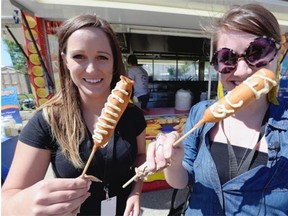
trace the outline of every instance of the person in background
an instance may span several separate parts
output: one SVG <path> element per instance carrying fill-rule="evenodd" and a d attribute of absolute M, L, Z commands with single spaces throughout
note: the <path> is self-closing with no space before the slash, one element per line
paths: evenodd
<path fill-rule="evenodd" d="M 81 14 L 64 22 L 59 29 L 58 33 L 60 76 L 61 89 L 49 101 L 40 107 L 21 132 L 12 164 L 7 178 L 2 188 L 2 215 L 61 215 L 76 214 L 81 205 L 80 215 L 100 215 L 101 210 L 104 214 L 125 215 L 140 215 L 140 197 L 142 189 L 142 182 L 135 183 L 133 186 L 123 189 L 122 185 L 135 174 L 133 167 L 140 165 L 145 161 L 145 130 L 146 124 L 142 110 L 133 104 L 128 104 L 115 129 L 114 136 L 114 142 L 110 142 L 105 147 L 98 149 L 87 171 L 87 175 L 93 175 L 103 182 L 92 182 L 87 179 L 79 177 L 82 173 L 85 164 L 92 150 L 93 144 L 92 136 L 94 127 L 111 91 L 120 79 L 120 75 L 124 75 L 125 71 L 120 49 L 116 36 L 108 22 L 100 18 L 95 14 Z M 43 179 L 50 163 L 51 163 L 56 179 Z M 107 207 L 101 206 L 102 201 L 107 201 Z M 110 202 L 107 196 L 112 199 L 115 203 Z"/>
<path fill-rule="evenodd" d="M 147 105 L 149 101 L 149 89 L 148 85 L 149 81 L 149 77 L 147 71 L 142 67 L 138 65 L 138 60 L 136 56 L 131 54 L 131 55 L 128 56 L 127 61 L 127 62 L 130 67 L 128 71 L 128 77 L 135 81 L 134 86 L 134 96 L 137 97 L 137 98 L 141 105 L 141 107 L 144 111 L 148 111 L 147 106 Z"/>
<path fill-rule="evenodd" d="M 180 136 L 175 132 L 168 134 L 160 134 L 155 142 L 149 144 L 147 152 L 147 163 L 148 169 L 153 171 L 159 168 L 164 168 L 165 179 L 173 188 L 184 188 L 188 185 L 192 185 L 192 191 L 185 214 L 190 215 L 282 215 L 288 215 L 288 106 L 287 101 L 276 99 L 277 91 L 277 85 L 269 93 L 252 102 L 232 115 L 216 123 L 206 123 L 184 139 L 182 143 L 173 149 L 172 145 Z M 235 6 L 225 13 L 223 17 L 218 20 L 212 28 L 206 28 L 212 33 L 215 51 L 211 63 L 219 73 L 221 82 L 225 90 L 230 91 L 240 84 L 258 70 L 262 68 L 266 68 L 274 72 L 279 76 L 280 66 L 278 57 L 281 41 L 281 35 L 279 25 L 273 14 L 259 4 L 246 4 L 241 6 Z M 202 101 L 192 107 L 184 129 L 184 134 L 192 128 L 202 117 L 204 112 L 213 102 L 208 101 Z"/>

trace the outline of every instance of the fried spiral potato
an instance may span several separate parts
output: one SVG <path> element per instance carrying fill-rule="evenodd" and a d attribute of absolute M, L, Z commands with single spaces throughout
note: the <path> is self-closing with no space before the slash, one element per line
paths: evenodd
<path fill-rule="evenodd" d="M 93 132 L 94 147 L 105 147 L 111 136 L 119 120 L 127 106 L 131 97 L 134 81 L 124 76 L 119 77 L 121 80 L 117 83 L 115 87 L 111 92 L 111 93 L 108 97 L 107 101 L 105 104 L 97 123 L 95 124 L 95 128 Z"/>
<path fill-rule="evenodd" d="M 127 106 L 131 97 L 133 89 L 134 81 L 122 75 L 120 77 L 120 81 L 118 81 L 115 87 L 111 92 L 107 99 L 107 101 L 104 106 L 99 117 L 94 129 L 92 139 L 93 137 L 94 144 L 91 153 L 85 166 L 81 176 L 84 177 L 86 173 L 94 155 L 96 151 L 99 147 L 105 147 L 112 135 L 118 122 Z"/>
<path fill-rule="evenodd" d="M 238 110 L 246 106 L 255 99 L 259 99 L 263 94 L 267 94 L 277 83 L 275 80 L 275 74 L 271 71 L 267 69 L 260 69 L 252 75 L 245 80 L 245 81 L 235 88 L 227 93 L 226 96 L 220 99 L 208 108 L 204 113 L 202 120 L 202 122 L 217 122 L 233 114 Z"/>

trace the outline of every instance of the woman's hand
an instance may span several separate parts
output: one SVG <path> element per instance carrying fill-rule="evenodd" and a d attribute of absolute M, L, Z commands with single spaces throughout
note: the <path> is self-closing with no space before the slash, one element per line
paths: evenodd
<path fill-rule="evenodd" d="M 168 134 L 159 133 L 155 141 L 149 144 L 147 151 L 147 158 L 146 158 L 148 169 L 154 172 L 160 169 L 167 168 L 165 167 L 173 166 L 177 164 L 181 164 L 183 157 L 183 146 L 180 142 L 177 146 L 173 147 L 173 143 L 181 136 L 176 132 L 172 132 Z"/>
<path fill-rule="evenodd" d="M 81 205 L 91 194 L 88 192 L 91 182 L 85 179 L 81 178 L 69 178 L 62 179 L 54 179 L 44 180 L 40 181 L 33 185 L 23 190 L 16 193 L 11 197 L 4 200 L 2 204 L 4 215 L 57 215 L 61 216 L 66 215 L 71 215 L 71 212 L 75 214 L 77 210 Z M 4 210 L 6 205 L 7 206 L 6 210 L 10 209 L 9 212 Z"/>
<path fill-rule="evenodd" d="M 188 183 L 188 174 L 182 165 L 182 162 L 184 155 L 183 143 L 180 143 L 175 146 L 172 145 L 181 137 L 177 132 L 172 132 L 168 134 L 158 134 L 156 141 L 152 142 L 148 147 L 146 161 L 148 169 L 153 172 L 159 171 L 159 170 L 164 168 L 164 173 L 166 182 L 172 187 L 177 188 L 184 188 Z M 174 177 L 177 176 L 177 178 Z"/>
<path fill-rule="evenodd" d="M 125 213 L 124 211 L 124 216 L 139 216 L 140 214 L 140 193 L 135 193 L 131 195 L 130 195 L 127 200 L 126 204 Z"/>

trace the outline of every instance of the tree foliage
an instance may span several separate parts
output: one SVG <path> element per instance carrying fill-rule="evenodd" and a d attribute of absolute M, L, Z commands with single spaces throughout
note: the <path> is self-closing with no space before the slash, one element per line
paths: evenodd
<path fill-rule="evenodd" d="M 22 72 L 23 74 L 27 74 L 27 64 L 26 59 L 24 55 L 19 47 L 16 42 L 8 40 L 9 39 L 4 39 L 5 44 L 7 45 L 8 51 L 11 57 L 12 62 L 14 69 L 15 69 Z"/>

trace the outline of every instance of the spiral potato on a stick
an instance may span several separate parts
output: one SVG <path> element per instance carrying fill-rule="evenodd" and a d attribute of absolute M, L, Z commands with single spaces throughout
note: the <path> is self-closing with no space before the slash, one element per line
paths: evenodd
<path fill-rule="evenodd" d="M 256 99 L 259 99 L 263 94 L 267 94 L 277 83 L 275 80 L 275 74 L 271 71 L 267 69 L 260 69 L 238 86 L 237 86 L 232 90 L 227 93 L 224 97 L 220 99 L 212 105 L 205 112 L 202 119 L 202 123 L 211 122 L 217 122 L 235 113 L 236 111 L 245 107 L 251 102 Z"/>
<path fill-rule="evenodd" d="M 107 99 L 107 101 L 104 106 L 99 117 L 97 123 L 95 124 L 95 128 L 93 132 L 93 137 L 94 145 L 91 153 L 82 173 L 82 176 L 86 176 L 85 175 L 93 157 L 95 153 L 99 147 L 105 147 L 112 135 L 118 122 L 126 108 L 128 104 L 132 94 L 133 87 L 134 81 L 124 76 L 120 76 L 120 81 L 118 81 L 115 87 L 111 92 Z"/>
<path fill-rule="evenodd" d="M 201 120 L 195 124 L 193 128 L 191 129 L 185 134 L 178 139 L 173 145 L 174 147 L 203 124 L 209 122 L 218 122 L 232 115 L 237 111 L 245 107 L 254 100 L 260 98 L 263 94 L 267 94 L 277 83 L 275 80 L 275 74 L 271 71 L 267 69 L 260 69 L 248 78 L 242 83 L 229 92 L 222 98 L 217 101 L 206 109 Z M 122 186 L 125 187 L 134 180 L 141 178 L 142 179 L 154 172 L 148 171 L 146 162 L 136 169 L 136 175 Z"/>

